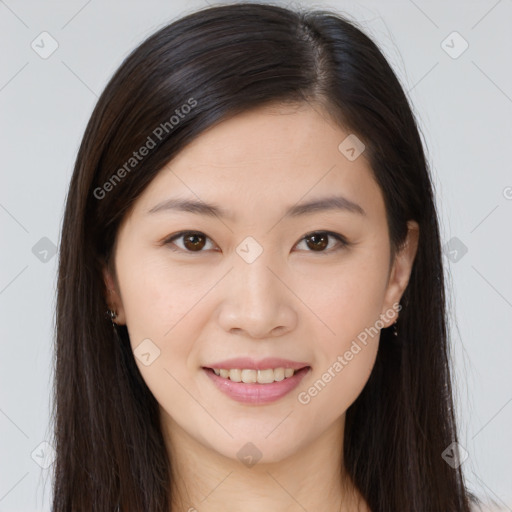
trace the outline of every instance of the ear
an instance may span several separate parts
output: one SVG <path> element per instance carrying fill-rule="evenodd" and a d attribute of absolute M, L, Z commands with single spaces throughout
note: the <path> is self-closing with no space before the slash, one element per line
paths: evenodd
<path fill-rule="evenodd" d="M 393 304 L 398 304 L 408 284 L 418 246 L 419 236 L 419 227 L 417 222 L 411 220 L 407 222 L 408 228 L 408 233 L 404 243 L 396 255 L 394 260 L 385 294 L 383 315 L 388 312 L 386 318 L 389 317 L 389 311 L 395 311 L 394 315 L 385 327 L 388 327 L 394 323 L 398 315 L 395 308 L 393 308 Z"/>
<path fill-rule="evenodd" d="M 122 325 L 126 324 L 125 312 L 123 306 L 122 300 L 119 291 L 118 287 L 110 269 L 106 264 L 103 268 L 103 277 L 106 289 L 107 296 L 106 299 L 109 309 L 110 309 L 116 312 L 117 316 L 114 321 L 117 325 Z"/>

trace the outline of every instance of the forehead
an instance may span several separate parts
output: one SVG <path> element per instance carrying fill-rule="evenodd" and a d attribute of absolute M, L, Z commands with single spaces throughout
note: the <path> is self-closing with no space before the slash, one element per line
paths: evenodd
<path fill-rule="evenodd" d="M 382 195 L 363 152 L 359 157 L 351 161 L 340 151 L 339 146 L 351 134 L 335 124 L 320 107 L 304 104 L 295 106 L 281 105 L 254 109 L 223 121 L 202 133 L 187 146 L 162 169 L 138 200 L 136 206 L 140 210 L 146 212 L 160 202 L 173 197 L 221 204 L 226 212 L 235 216 L 263 215 L 275 206 L 280 211 L 285 207 L 328 195 L 341 195 L 358 204 L 369 214 L 381 214 L 384 207 Z"/>
<path fill-rule="evenodd" d="M 253 164 L 259 168 L 263 162 L 282 161 L 306 164 L 325 160 L 326 152 L 333 154 L 338 153 L 338 139 L 347 135 L 342 129 L 336 126 L 320 106 L 305 103 L 294 105 L 275 105 L 257 108 L 237 115 L 221 122 L 204 132 L 174 158 L 173 165 L 179 165 L 187 159 L 203 165 L 222 168 L 249 167 Z"/>

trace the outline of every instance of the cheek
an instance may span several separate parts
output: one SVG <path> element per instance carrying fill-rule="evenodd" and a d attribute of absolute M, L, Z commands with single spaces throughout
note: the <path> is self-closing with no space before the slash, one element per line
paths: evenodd
<path fill-rule="evenodd" d="M 319 368 L 312 380 L 308 383 L 308 387 L 302 389 L 298 397 L 299 402 L 305 409 L 310 417 L 322 416 L 324 422 L 329 423 L 334 421 L 350 407 L 358 397 L 367 383 L 374 365 L 378 347 L 379 337 L 378 334 L 372 342 L 366 345 L 357 341 L 346 346 L 347 350 L 335 354 L 329 359 L 329 363 L 323 368 Z"/>
<path fill-rule="evenodd" d="M 138 331 L 147 329 L 146 335 L 150 333 L 161 337 L 176 322 L 179 317 L 183 316 L 190 307 L 189 303 L 198 300 L 202 289 L 199 283 L 192 279 L 177 266 L 173 266 L 160 254 L 145 253 L 142 249 L 138 251 L 125 248 L 122 256 L 118 261 L 118 271 L 122 300 L 125 311 L 128 326 Z"/>
<path fill-rule="evenodd" d="M 347 409 L 357 398 L 366 384 L 373 369 L 380 341 L 379 301 L 375 299 L 373 294 L 379 294 L 379 289 L 367 287 L 363 290 L 359 287 L 353 288 L 347 287 L 339 294 L 338 298 L 326 303 L 323 316 L 333 333 L 321 327 L 316 333 L 323 333 L 317 336 L 315 372 L 307 387 L 300 390 L 304 393 L 298 398 L 301 404 L 315 403 L 312 408 L 327 416 L 326 421 L 334 420 Z"/>
<path fill-rule="evenodd" d="M 118 272 L 129 337 L 135 361 L 144 381 L 157 401 L 162 404 L 168 403 L 171 396 L 173 410 L 185 409 L 190 406 L 190 396 L 184 391 L 183 386 L 190 378 L 189 362 L 194 340 L 198 337 L 197 333 L 200 328 L 196 312 L 200 308 L 194 308 L 205 291 L 177 270 L 166 266 L 153 258 L 138 258 L 123 261 L 119 266 Z"/>
<path fill-rule="evenodd" d="M 189 351 L 186 340 L 194 338 L 194 325 L 191 321 L 193 316 L 194 306 L 205 292 L 202 288 L 181 273 L 175 268 L 171 268 L 160 259 L 140 256 L 119 261 L 118 272 L 122 298 L 131 345 L 137 357 L 137 347 L 146 342 L 148 349 L 158 353 L 158 357 L 155 361 L 156 365 L 170 369 L 177 366 L 177 362 L 182 361 Z M 145 368 L 137 361 L 143 375 Z M 184 330 L 189 334 L 184 337 Z"/>
<path fill-rule="evenodd" d="M 375 251 L 368 249 L 365 254 L 359 253 L 357 257 L 351 258 L 331 272 L 319 271 L 315 280 L 316 286 L 309 288 L 307 304 L 321 321 L 315 331 L 317 363 L 311 387 L 305 390 L 304 402 L 310 401 L 315 403 L 314 407 L 328 412 L 334 418 L 349 407 L 359 395 L 368 380 L 374 365 L 379 345 L 381 323 L 379 323 L 385 290 L 388 261 Z M 309 279 L 311 283 L 315 275 L 313 272 Z"/>
<path fill-rule="evenodd" d="M 296 283 L 296 289 L 300 289 L 300 296 L 306 298 L 305 302 L 310 310 L 322 321 L 318 325 L 324 329 L 318 331 L 328 342 L 328 347 L 338 350 L 342 349 L 345 343 L 355 337 L 366 329 L 375 325 L 381 314 L 385 293 L 387 273 L 387 260 L 379 257 L 379 253 L 375 252 L 369 248 L 359 253 L 352 255 L 340 264 L 329 268 L 319 266 L 318 270 L 310 268 L 307 277 L 302 276 Z"/>

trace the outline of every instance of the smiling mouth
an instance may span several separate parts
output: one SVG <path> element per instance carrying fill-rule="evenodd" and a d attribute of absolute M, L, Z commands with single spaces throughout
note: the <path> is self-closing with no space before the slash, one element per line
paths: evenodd
<path fill-rule="evenodd" d="M 310 366 L 306 366 L 299 369 L 286 368 L 282 367 L 259 370 L 249 369 L 233 369 L 211 368 L 203 368 L 206 370 L 220 377 L 230 381 L 248 384 L 270 384 L 288 379 L 292 377 L 297 373 L 309 370 Z"/>

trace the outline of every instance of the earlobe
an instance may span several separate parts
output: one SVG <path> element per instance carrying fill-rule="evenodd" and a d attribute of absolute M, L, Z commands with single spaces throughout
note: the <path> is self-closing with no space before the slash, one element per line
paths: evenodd
<path fill-rule="evenodd" d="M 412 269 L 417 252 L 419 240 L 419 226 L 417 222 L 410 220 L 408 223 L 408 233 L 405 242 L 395 256 L 395 258 L 389 280 L 384 302 L 384 309 L 383 314 L 391 310 L 396 312 L 396 308 L 392 305 L 398 304 L 409 282 Z M 395 314 L 386 327 L 388 327 L 394 323 L 399 313 Z"/>
<path fill-rule="evenodd" d="M 108 308 L 115 313 L 115 323 L 119 325 L 125 324 L 125 316 L 121 298 L 117 286 L 110 270 L 107 266 L 104 266 L 102 271 L 105 288 L 106 296 L 105 298 Z"/>

